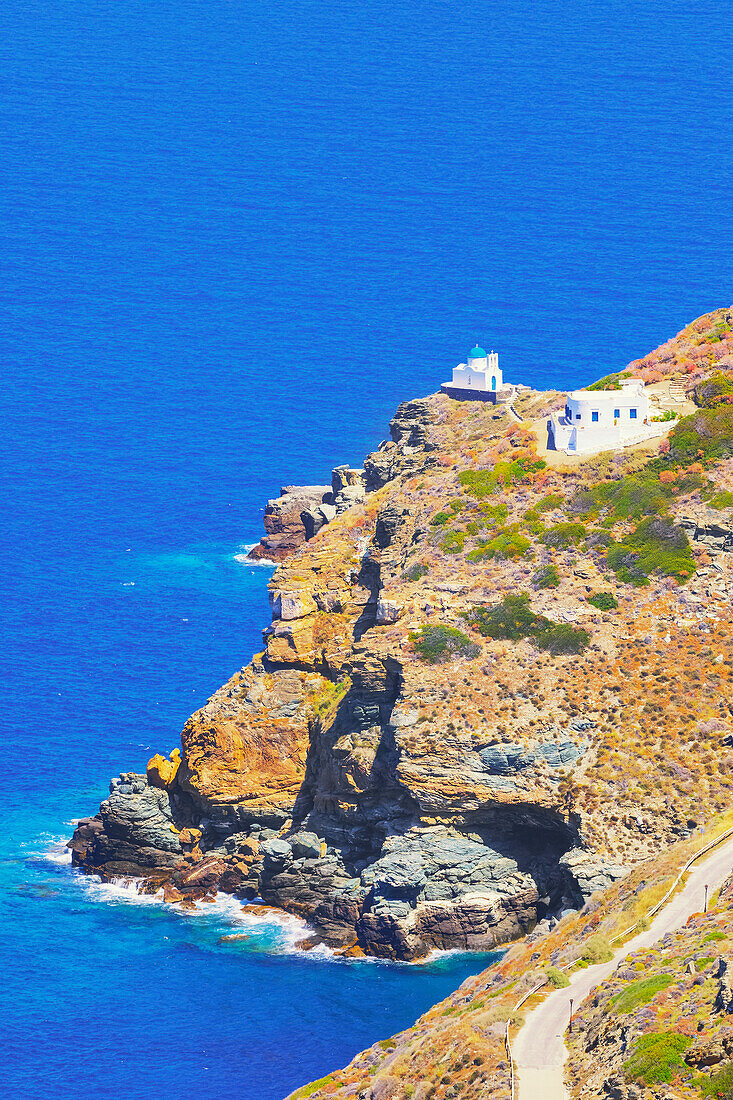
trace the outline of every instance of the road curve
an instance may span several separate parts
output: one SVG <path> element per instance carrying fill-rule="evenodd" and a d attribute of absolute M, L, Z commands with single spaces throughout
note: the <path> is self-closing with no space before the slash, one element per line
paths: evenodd
<path fill-rule="evenodd" d="M 721 886 L 733 869 L 733 838 L 713 851 L 690 871 L 687 883 L 654 918 L 648 930 L 641 932 L 617 951 L 611 961 L 590 966 L 571 975 L 569 987 L 555 991 L 530 1012 L 512 1044 L 512 1051 L 517 1072 L 519 1100 L 569 1100 L 569 1094 L 564 1084 L 564 1063 L 567 1057 L 564 1035 L 569 1021 L 571 998 L 576 1010 L 591 990 L 611 974 L 623 958 L 653 944 L 667 933 L 681 928 L 693 913 L 703 911 L 705 884 L 709 886 L 710 896 Z"/>

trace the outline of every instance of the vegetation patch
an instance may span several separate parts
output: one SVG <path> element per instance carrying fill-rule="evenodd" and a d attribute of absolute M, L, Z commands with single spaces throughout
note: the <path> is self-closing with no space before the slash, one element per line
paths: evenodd
<path fill-rule="evenodd" d="M 714 407 L 701 409 L 691 416 L 683 419 L 671 432 L 669 438 L 671 457 L 682 464 L 689 464 L 697 461 L 708 462 L 731 456 L 733 452 L 733 404 L 720 404 Z"/>
<path fill-rule="evenodd" d="M 458 480 L 460 484 L 469 494 L 477 499 L 484 499 L 493 493 L 500 487 L 508 488 L 512 483 L 524 481 L 528 476 L 540 471 L 546 467 L 546 462 L 542 460 L 517 459 L 511 462 L 499 462 L 492 469 L 482 470 L 468 470 L 460 472 Z"/>
<path fill-rule="evenodd" d="M 733 376 L 719 371 L 709 378 L 702 381 L 695 386 L 693 393 L 693 400 L 700 408 L 708 408 L 713 407 L 726 399 L 733 398 Z"/>
<path fill-rule="evenodd" d="M 491 538 L 477 540 L 477 547 L 467 555 L 468 560 L 475 562 L 497 559 L 516 559 L 524 557 L 531 547 L 531 541 L 520 532 L 519 525 L 515 524 L 505 528 L 499 528 Z"/>
<path fill-rule="evenodd" d="M 627 371 L 612 373 L 587 386 L 586 389 L 591 391 L 612 390 L 621 390 L 620 379 L 632 377 L 632 371 Z"/>
<path fill-rule="evenodd" d="M 587 598 L 587 602 L 601 611 L 609 611 L 618 608 L 618 601 L 612 593 L 608 592 L 602 592 L 593 594 Z"/>
<path fill-rule="evenodd" d="M 563 502 L 564 499 L 561 493 L 551 493 L 543 498 L 536 504 L 534 506 L 534 510 L 538 512 L 548 511 L 558 508 Z"/>
<path fill-rule="evenodd" d="M 667 989 L 673 980 L 673 976 L 669 974 L 662 974 L 631 982 L 618 994 L 612 998 L 611 1004 L 617 1014 L 624 1015 L 633 1011 L 636 1007 L 649 1003 L 657 993 Z"/>
<path fill-rule="evenodd" d="M 542 534 L 541 540 L 544 544 L 557 548 L 566 549 L 577 544 L 586 537 L 586 529 L 582 524 L 573 522 L 562 522 L 548 529 Z"/>
<path fill-rule="evenodd" d="M 607 563 L 622 581 L 638 586 L 646 586 L 649 582 L 649 577 L 652 573 L 673 577 L 681 583 L 686 582 L 695 572 L 695 563 L 686 533 L 682 527 L 677 526 L 670 516 L 654 516 L 644 520 L 619 542 L 612 542 L 607 551 Z"/>
<path fill-rule="evenodd" d="M 683 1063 L 682 1055 L 692 1042 L 692 1038 L 677 1032 L 662 1032 L 642 1035 L 635 1044 L 631 1056 L 623 1065 L 624 1074 L 627 1080 L 650 1086 L 660 1083 L 670 1083 L 674 1075 L 687 1068 Z"/>
<path fill-rule="evenodd" d="M 703 1098 L 724 1098 L 728 1100 L 733 1096 L 733 1061 L 724 1064 L 708 1078 L 702 1077 L 696 1082 Z"/>
<path fill-rule="evenodd" d="M 414 582 L 420 579 L 429 572 L 428 566 L 423 563 L 417 563 L 404 572 L 404 576 L 406 580 Z"/>
<path fill-rule="evenodd" d="M 537 646 L 555 655 L 581 652 L 589 644 L 590 636 L 587 631 L 564 624 L 556 624 L 531 609 L 529 593 L 507 594 L 496 604 L 477 607 L 465 617 L 481 635 L 497 639 L 517 641 L 524 638 L 532 639 Z"/>
<path fill-rule="evenodd" d="M 442 663 L 459 656 L 470 658 L 477 656 L 481 651 L 479 646 L 457 628 L 443 624 L 427 624 L 409 633 L 409 640 L 415 652 L 425 661 L 432 664 Z"/>
<path fill-rule="evenodd" d="M 534 586 L 540 589 L 555 588 L 560 584 L 560 577 L 557 568 L 553 565 L 545 565 L 537 569 L 532 578 Z"/>
<path fill-rule="evenodd" d="M 444 553 L 455 554 L 463 552 L 467 533 L 463 530 L 452 530 L 446 532 L 440 541 L 440 548 Z"/>
<path fill-rule="evenodd" d="M 555 966 L 550 966 L 546 968 L 545 972 L 548 982 L 555 988 L 565 988 L 570 985 L 570 981 L 567 975 Z"/>
<path fill-rule="evenodd" d="M 593 963 L 609 962 L 612 959 L 613 953 L 608 940 L 604 935 L 596 934 L 590 937 L 583 945 L 582 958 L 588 962 Z"/>

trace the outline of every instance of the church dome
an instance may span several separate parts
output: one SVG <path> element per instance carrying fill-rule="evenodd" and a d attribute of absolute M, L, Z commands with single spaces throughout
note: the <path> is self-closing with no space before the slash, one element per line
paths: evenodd
<path fill-rule="evenodd" d="M 486 358 L 487 353 L 484 349 L 477 345 L 469 353 L 469 359 Z"/>

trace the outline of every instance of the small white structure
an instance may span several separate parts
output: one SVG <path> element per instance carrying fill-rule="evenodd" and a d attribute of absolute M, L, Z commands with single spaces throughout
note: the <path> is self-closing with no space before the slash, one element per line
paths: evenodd
<path fill-rule="evenodd" d="M 565 409 L 554 412 L 548 422 L 549 446 L 570 454 L 590 454 L 624 447 L 646 439 L 664 435 L 672 425 L 668 422 L 652 422 L 651 417 L 657 409 L 650 410 L 650 404 L 643 380 L 634 378 L 620 379 L 621 390 L 592 390 L 582 389 L 570 392 L 567 396 Z"/>
<path fill-rule="evenodd" d="M 502 373 L 499 367 L 498 355 L 493 350 L 489 353 L 477 345 L 469 352 L 466 363 L 460 363 L 454 368 L 451 382 L 442 383 L 441 391 L 456 399 L 496 401 L 498 392 L 504 388 Z"/>

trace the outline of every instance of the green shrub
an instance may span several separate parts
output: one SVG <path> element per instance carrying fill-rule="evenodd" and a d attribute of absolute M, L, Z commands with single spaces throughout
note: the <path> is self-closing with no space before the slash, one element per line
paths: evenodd
<path fill-rule="evenodd" d="M 608 565 L 622 581 L 639 586 L 646 586 L 651 573 L 674 577 L 681 583 L 685 582 L 695 573 L 695 564 L 686 533 L 682 527 L 677 526 L 670 516 L 654 516 L 643 520 L 634 531 L 625 536 L 621 541 L 610 545 L 607 554 Z"/>
<path fill-rule="evenodd" d="M 632 1012 L 636 1007 L 649 1003 L 657 993 L 667 989 L 673 980 L 673 976 L 669 974 L 662 974 L 630 982 L 619 994 L 612 998 L 611 1003 L 616 1013 L 622 1015 Z"/>
<path fill-rule="evenodd" d="M 689 417 L 684 418 L 672 431 L 669 437 L 671 458 L 682 464 L 688 464 L 699 460 L 706 462 L 729 457 L 733 452 L 733 405 L 724 404 L 713 407 L 701 409 Z"/>
<path fill-rule="evenodd" d="M 621 390 L 620 378 L 627 378 L 632 376 L 632 372 L 628 371 L 618 372 L 607 375 L 595 382 L 585 388 L 590 391 L 611 390 Z"/>
<path fill-rule="evenodd" d="M 678 418 L 678 414 L 672 410 L 668 409 L 662 415 L 651 417 L 651 422 L 655 423 L 660 422 L 664 423 L 673 421 Z"/>
<path fill-rule="evenodd" d="M 698 383 L 695 387 L 692 395 L 694 401 L 699 407 L 706 408 L 713 407 L 726 397 L 733 396 L 733 377 L 720 371 L 708 378 Z"/>
<path fill-rule="evenodd" d="M 556 509 L 562 504 L 564 497 L 559 493 L 551 493 L 543 498 L 536 504 L 534 505 L 534 509 L 539 512 Z"/>
<path fill-rule="evenodd" d="M 531 610 L 529 593 L 507 594 L 495 605 L 475 607 L 466 617 L 480 634 L 491 638 L 516 641 L 525 638 L 531 638 L 538 647 L 547 651 L 552 655 L 581 652 L 589 643 L 590 635 L 586 630 L 565 624 L 556 624 Z"/>
<path fill-rule="evenodd" d="M 583 945 L 582 954 L 582 958 L 592 963 L 598 963 L 610 961 L 613 955 L 609 942 L 606 937 L 599 934 L 594 934 Z"/>
<path fill-rule="evenodd" d="M 724 932 L 720 930 L 714 930 L 706 935 L 703 939 L 702 943 L 711 942 L 724 940 L 727 938 Z"/>
<path fill-rule="evenodd" d="M 553 588 L 558 586 L 560 582 L 560 578 L 557 568 L 553 565 L 545 565 L 537 569 L 533 575 L 532 579 L 533 583 L 537 588 L 542 589 Z"/>
<path fill-rule="evenodd" d="M 601 611 L 608 611 L 618 607 L 618 601 L 612 593 L 607 592 L 593 594 L 587 598 L 587 602 Z"/>
<path fill-rule="evenodd" d="M 634 1045 L 631 1056 L 623 1065 L 624 1074 L 627 1080 L 650 1086 L 660 1083 L 670 1083 L 674 1074 L 686 1068 L 681 1057 L 683 1053 L 692 1043 L 691 1037 L 675 1032 L 663 1032 L 642 1035 Z"/>
<path fill-rule="evenodd" d="M 472 470 L 462 471 L 459 475 L 458 481 L 469 494 L 477 499 L 483 499 L 489 496 L 500 486 L 508 488 L 512 483 L 523 481 L 527 474 L 539 471 L 546 467 L 546 462 L 542 460 L 530 461 L 526 459 L 519 459 L 511 462 L 503 462 L 497 463 L 492 470 Z"/>
<path fill-rule="evenodd" d="M 519 532 L 517 524 L 506 528 L 500 528 L 490 539 L 479 539 L 477 547 L 468 554 L 468 559 L 475 562 L 489 560 L 496 558 L 501 560 L 508 559 L 517 559 L 525 556 L 531 546 L 531 541 Z"/>
<path fill-rule="evenodd" d="M 553 966 L 548 966 L 545 971 L 548 981 L 551 984 L 556 988 L 564 988 L 570 986 L 570 980 L 564 972 Z"/>
<path fill-rule="evenodd" d="M 427 624 L 409 633 L 409 640 L 415 652 L 425 661 L 432 664 L 445 662 L 456 656 L 462 656 L 472 658 L 480 654 L 480 647 L 471 641 L 468 636 L 456 628 L 443 624 Z"/>
<path fill-rule="evenodd" d="M 725 1100 L 733 1099 L 733 1062 L 722 1063 L 719 1069 L 708 1078 L 701 1076 L 696 1082 L 703 1098 L 715 1098 Z"/>
<path fill-rule="evenodd" d="M 573 627 L 569 624 L 556 624 L 545 620 L 547 625 L 535 634 L 535 640 L 539 648 L 547 651 L 554 656 L 573 653 L 580 653 L 587 647 L 590 641 L 590 634 L 586 629 Z"/>
<path fill-rule="evenodd" d="M 429 572 L 427 565 L 423 563 L 417 563 L 404 572 L 404 576 L 406 580 L 415 582 L 420 579 Z"/>
<path fill-rule="evenodd" d="M 733 504 L 733 493 L 727 490 L 720 490 L 711 497 L 708 502 L 713 509 L 720 510 L 730 508 Z"/>
<path fill-rule="evenodd" d="M 582 524 L 571 522 L 562 522 L 548 529 L 542 534 L 541 541 L 548 546 L 564 549 L 577 545 L 586 535 L 586 529 Z"/>
<path fill-rule="evenodd" d="M 430 526 L 442 526 L 450 522 L 453 517 L 452 515 L 444 511 L 439 511 L 430 521 Z"/>
<path fill-rule="evenodd" d="M 452 554 L 461 553 L 464 549 L 466 536 L 466 532 L 462 530 L 446 531 L 440 542 L 440 548 L 445 553 Z"/>
<path fill-rule="evenodd" d="M 525 593 L 505 595 L 499 603 L 493 605 L 476 607 L 467 617 L 469 622 L 484 636 L 495 639 L 518 640 L 534 633 L 542 624 L 542 617 L 531 610 L 529 594 Z"/>

